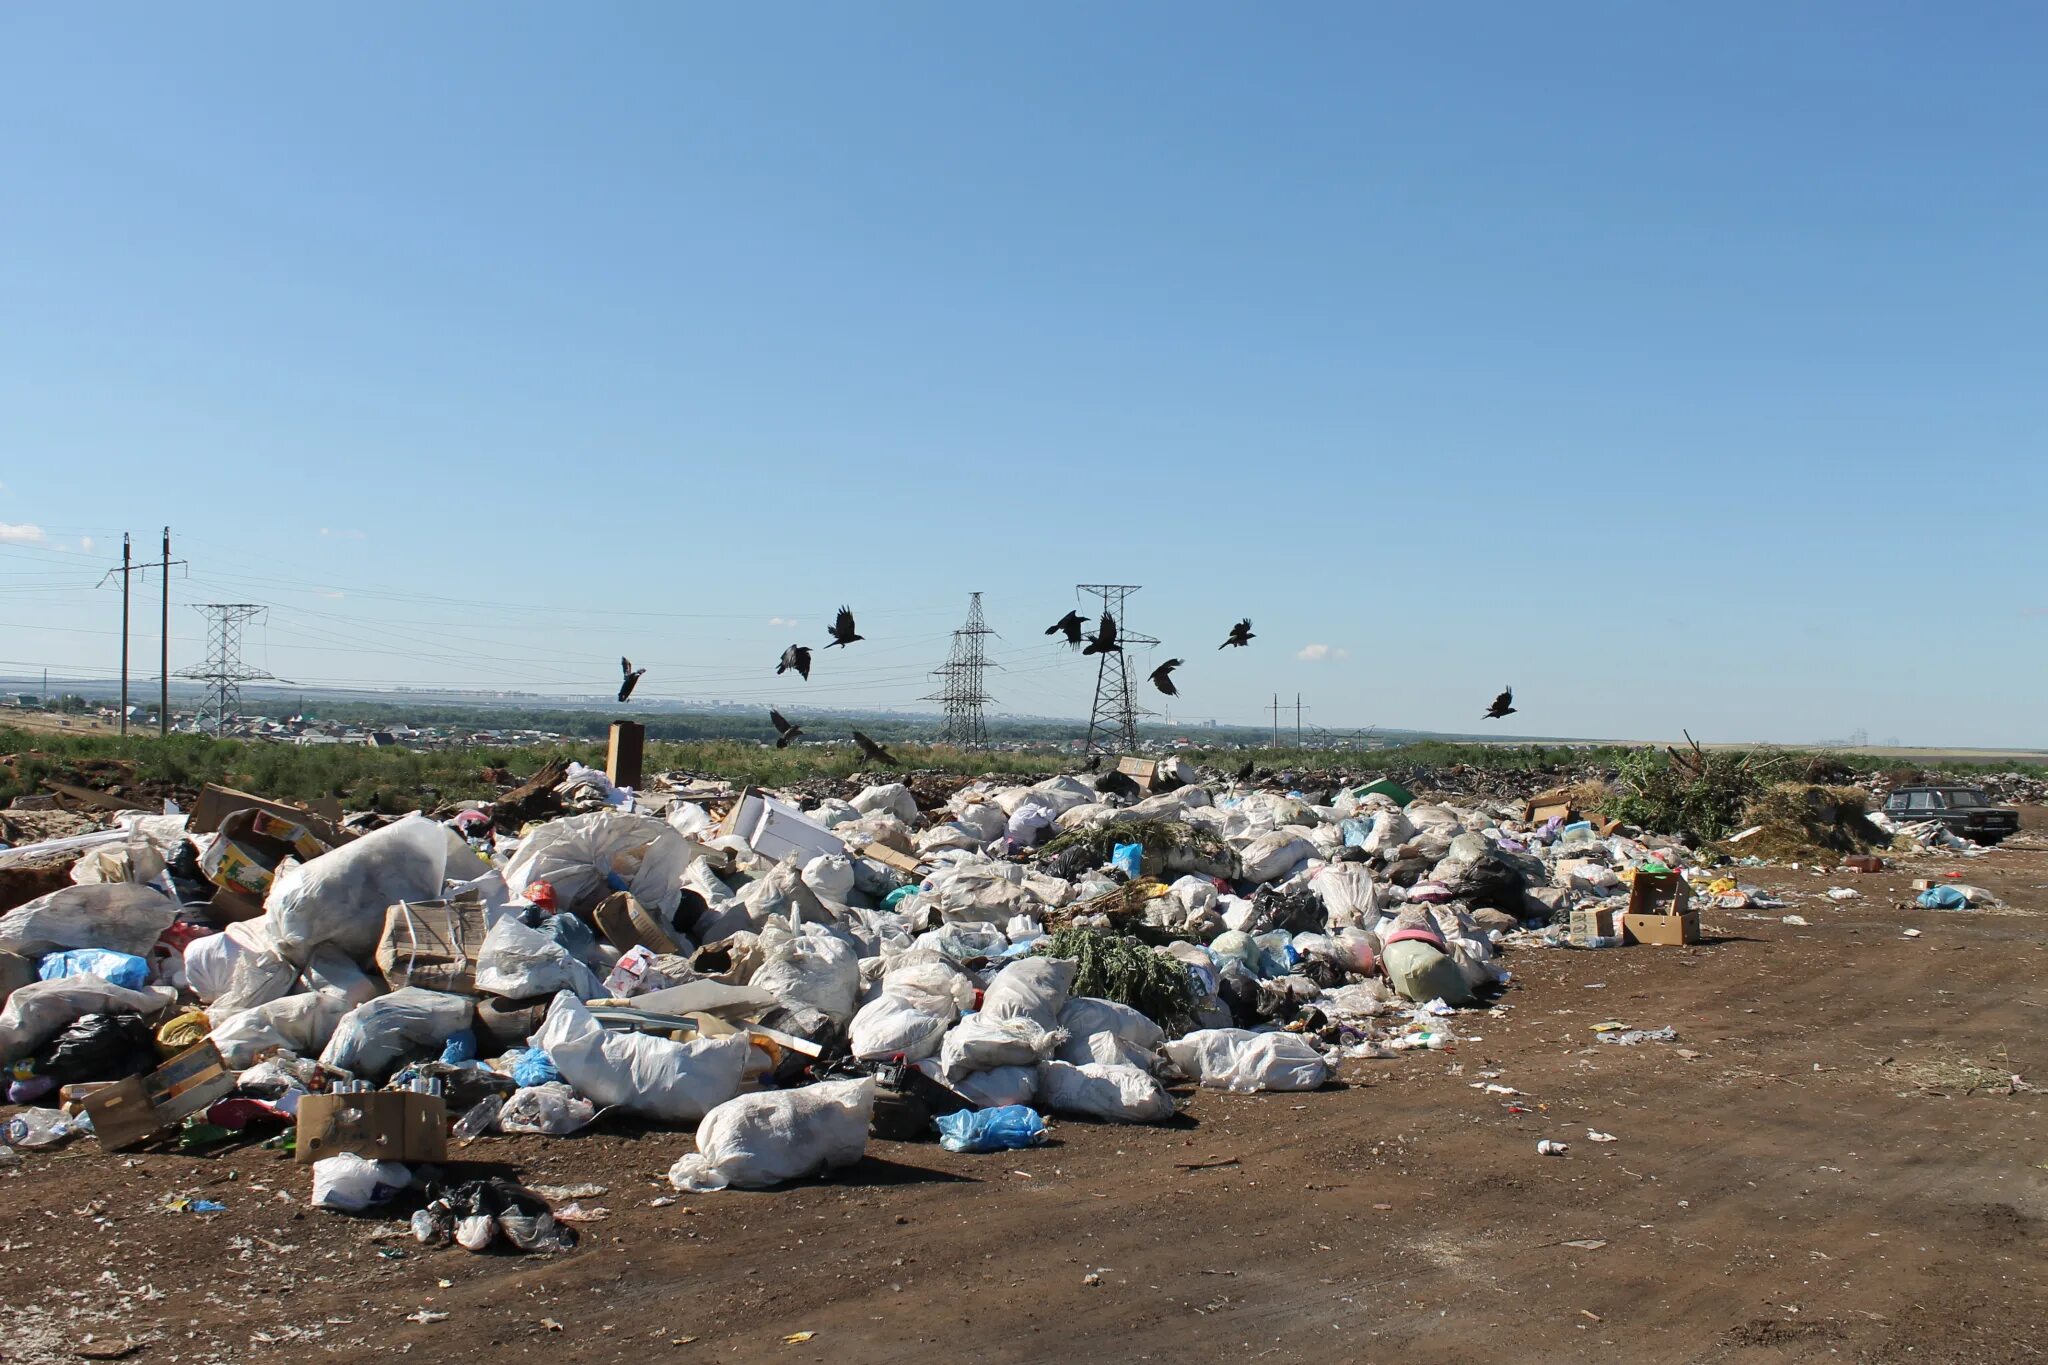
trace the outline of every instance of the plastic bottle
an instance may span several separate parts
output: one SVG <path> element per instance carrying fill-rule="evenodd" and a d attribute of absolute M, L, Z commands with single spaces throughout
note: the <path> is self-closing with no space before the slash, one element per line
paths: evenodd
<path fill-rule="evenodd" d="M 453 1127 L 452 1136 L 458 1144 L 464 1144 L 485 1133 L 495 1124 L 505 1101 L 499 1096 L 490 1096 L 480 1101 L 463 1114 Z"/>
<path fill-rule="evenodd" d="M 75 1119 L 59 1110 L 34 1108 L 25 1110 L 9 1119 L 0 1131 L 0 1139 L 12 1147 L 37 1148 L 59 1144 L 85 1130 Z"/>

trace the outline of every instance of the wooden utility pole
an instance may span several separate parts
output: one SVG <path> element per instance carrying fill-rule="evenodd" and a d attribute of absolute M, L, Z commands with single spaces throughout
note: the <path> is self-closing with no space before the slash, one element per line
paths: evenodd
<path fill-rule="evenodd" d="M 169 728 L 168 688 L 169 604 L 169 572 L 172 562 L 170 556 L 170 532 L 168 526 L 163 528 L 162 545 L 162 576 L 160 666 L 160 699 L 159 736 L 167 736 Z"/>

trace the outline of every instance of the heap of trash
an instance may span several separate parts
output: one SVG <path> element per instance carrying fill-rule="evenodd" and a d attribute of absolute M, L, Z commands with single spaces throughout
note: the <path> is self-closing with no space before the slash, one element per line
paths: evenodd
<path fill-rule="evenodd" d="M 105 1148 L 266 1140 L 310 1165 L 315 1205 L 353 1211 L 409 1197 L 421 1241 L 550 1249 L 574 1240 L 543 1199 L 508 1180 L 451 1180 L 450 1154 L 497 1133 L 566 1136 L 604 1121 L 695 1131 L 670 1176 L 683 1191 L 771 1185 L 859 1162 L 873 1136 L 982 1152 L 1041 1141 L 1048 1121 L 1172 1122 L 1188 1085 L 1249 1092 L 1316 1090 L 1340 1061 L 1450 1045 L 1458 1010 L 1496 1007 L 1505 948 L 1697 941 L 1685 848 L 1580 817 L 1566 799 L 1438 805 L 1386 781 L 1315 793 L 1263 789 L 1167 759 L 1021 785 L 974 781 L 922 809 L 911 786 L 883 781 L 843 801 L 676 778 L 640 794 L 578 764 L 550 776 L 557 815 L 533 819 L 532 790 L 445 816 L 352 816 L 209 786 L 191 811 L 124 812 L 94 832 L 0 852 L 7 859 L 71 856 L 69 883 L 0 914 L 0 1063 L 8 1072 L 6 1143 L 33 1148 L 91 1132 Z"/>

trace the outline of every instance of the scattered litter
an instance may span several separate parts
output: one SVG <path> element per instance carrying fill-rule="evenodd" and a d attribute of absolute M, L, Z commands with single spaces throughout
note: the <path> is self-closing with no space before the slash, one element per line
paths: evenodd
<path fill-rule="evenodd" d="M 1552 1156 L 1561 1156 L 1567 1153 L 1569 1149 L 1569 1143 L 1551 1140 L 1541 1140 L 1537 1145 L 1536 1149 L 1539 1155 Z"/>
<path fill-rule="evenodd" d="M 1588 1129 L 1586 1136 L 1588 1141 L 1596 1143 L 1611 1143 L 1618 1140 L 1614 1135 L 1594 1130 Z"/>
<path fill-rule="evenodd" d="M 1789 914 L 1781 917 L 1781 923 L 1795 927 L 1809 927 L 1809 921 L 1797 914 Z"/>
<path fill-rule="evenodd" d="M 1632 1046 L 1647 1042 L 1667 1043 L 1676 1041 L 1677 1035 L 1674 1027 L 1668 1025 L 1654 1030 L 1631 1029 L 1618 1032 L 1604 1031 L 1598 1033 L 1598 1042 L 1625 1046 Z"/>
<path fill-rule="evenodd" d="M 405 1320 L 422 1324 L 432 1324 L 448 1320 L 450 1314 L 443 1311 L 437 1311 L 423 1308 L 406 1316 Z"/>

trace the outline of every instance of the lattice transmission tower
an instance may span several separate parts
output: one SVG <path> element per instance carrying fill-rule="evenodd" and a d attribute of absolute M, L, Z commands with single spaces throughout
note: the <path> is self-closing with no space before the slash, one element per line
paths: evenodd
<path fill-rule="evenodd" d="M 1127 596 L 1139 590 L 1139 585 L 1077 584 L 1077 592 L 1095 596 L 1102 604 L 1086 627 L 1091 636 L 1098 627 L 1100 616 L 1106 614 L 1116 623 L 1117 641 L 1123 651 L 1098 655 L 1098 673 L 1086 745 L 1087 752 L 1104 751 L 1112 741 L 1126 753 L 1136 750 L 1138 717 L 1152 714 L 1137 704 L 1127 650 L 1135 646 L 1157 646 L 1158 638 L 1130 632 L 1124 615 Z"/>
<path fill-rule="evenodd" d="M 240 710 L 242 682 L 272 680 L 275 674 L 242 663 L 241 648 L 244 627 L 267 611 L 267 607 L 250 603 L 193 604 L 208 620 L 207 662 L 177 672 L 179 677 L 202 681 L 207 685 L 200 711 L 201 723 L 211 711 L 215 734 L 223 732 L 226 719 Z"/>
<path fill-rule="evenodd" d="M 965 625 L 953 632 L 947 663 L 932 672 L 941 681 L 942 690 L 922 700 L 941 702 L 945 720 L 940 742 L 966 749 L 984 749 L 988 742 L 984 709 L 995 700 L 985 692 L 984 673 L 992 666 L 986 658 L 985 638 L 996 633 L 984 623 L 980 592 L 973 592 Z"/>

